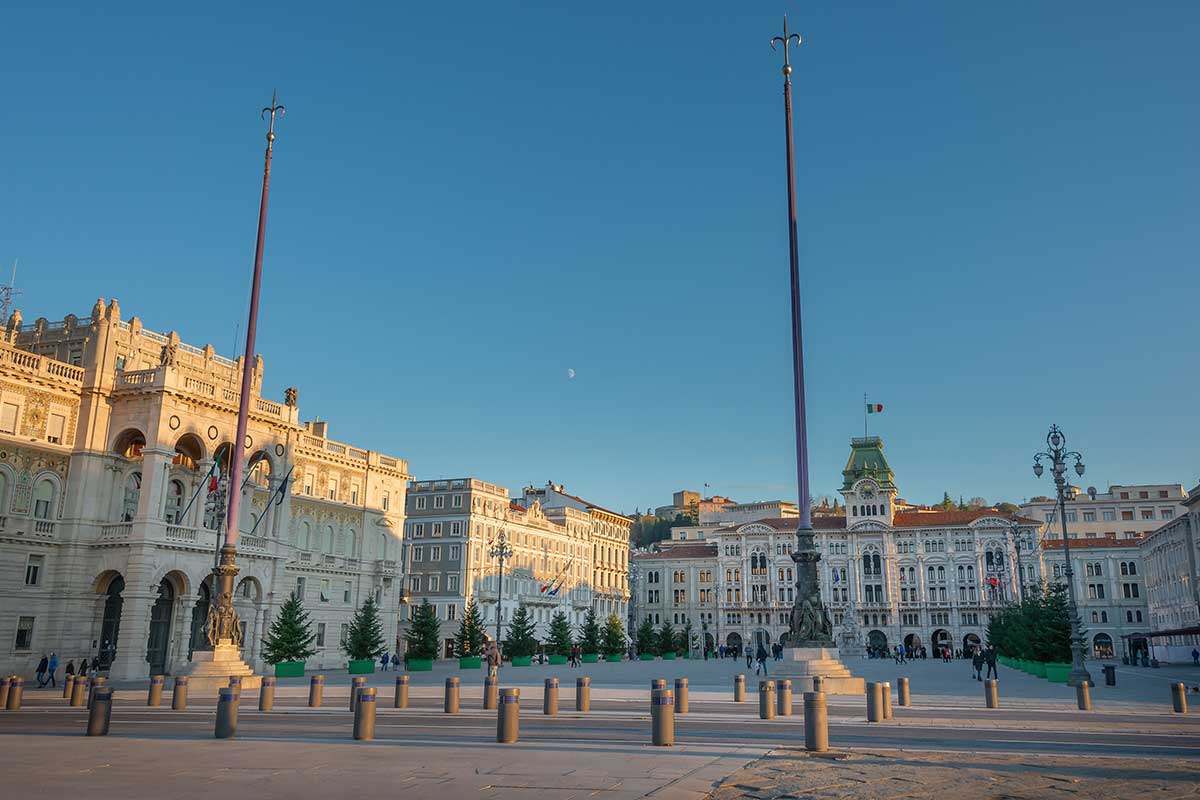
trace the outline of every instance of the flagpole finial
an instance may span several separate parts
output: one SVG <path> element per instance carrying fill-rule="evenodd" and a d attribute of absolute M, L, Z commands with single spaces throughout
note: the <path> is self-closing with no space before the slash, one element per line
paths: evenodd
<path fill-rule="evenodd" d="M 782 73 L 787 81 L 790 81 L 790 75 L 792 71 L 790 64 L 790 54 L 789 50 L 790 46 L 793 41 L 798 47 L 803 41 L 798 33 L 788 33 L 787 16 L 785 13 L 783 24 L 783 35 L 772 38 L 771 43 L 772 50 L 776 50 L 778 44 L 782 44 L 785 58 L 785 62 L 782 68 Z"/>
<path fill-rule="evenodd" d="M 262 109 L 262 118 L 265 119 L 269 111 L 270 117 L 269 128 L 266 137 L 269 145 L 274 142 L 275 136 L 273 131 L 277 112 L 281 118 L 286 111 L 285 107 L 277 103 L 277 89 L 273 89 L 273 93 L 271 105 Z"/>

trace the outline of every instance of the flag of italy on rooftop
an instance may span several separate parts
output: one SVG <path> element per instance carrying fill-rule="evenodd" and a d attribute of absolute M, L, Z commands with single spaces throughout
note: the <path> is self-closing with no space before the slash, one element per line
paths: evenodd
<path fill-rule="evenodd" d="M 868 414 L 881 413 L 883 412 L 883 405 L 874 403 L 867 403 L 866 407 L 866 411 Z"/>

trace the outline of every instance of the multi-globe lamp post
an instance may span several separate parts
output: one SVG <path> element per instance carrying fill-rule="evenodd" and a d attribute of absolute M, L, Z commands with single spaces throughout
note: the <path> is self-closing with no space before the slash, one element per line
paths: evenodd
<path fill-rule="evenodd" d="M 1080 453 L 1066 449 L 1066 436 L 1057 425 L 1052 425 L 1047 436 L 1047 450 L 1035 454 L 1033 469 L 1035 475 L 1040 478 L 1044 472 L 1043 459 L 1050 465 L 1056 491 L 1063 542 L 1064 562 L 1065 566 L 1064 573 L 1068 591 L 1068 611 L 1070 627 L 1072 658 L 1072 668 L 1067 684 L 1074 686 L 1093 683 L 1085 664 L 1085 655 L 1074 583 L 1066 518 L 1065 501 L 1070 488 L 1066 478 L 1067 462 L 1071 458 L 1075 462 L 1073 468 L 1077 476 L 1083 477 L 1085 467 Z"/>
<path fill-rule="evenodd" d="M 513 549 L 507 542 L 505 531 L 501 530 L 494 545 L 489 552 L 490 557 L 498 559 L 499 574 L 497 594 L 496 627 L 496 633 L 495 640 L 498 646 L 501 641 L 503 580 L 504 576 L 504 562 L 512 557 L 514 553 Z"/>

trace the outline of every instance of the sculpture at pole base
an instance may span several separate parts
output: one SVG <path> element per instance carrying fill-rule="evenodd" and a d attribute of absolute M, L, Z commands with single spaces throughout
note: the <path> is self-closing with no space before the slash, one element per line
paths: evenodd
<path fill-rule="evenodd" d="M 820 597 L 817 567 L 821 557 L 814 545 L 811 531 L 798 532 L 798 548 L 790 555 L 797 568 L 797 596 L 790 615 L 789 630 L 781 639 L 786 647 L 834 647 L 832 623 Z"/>
<path fill-rule="evenodd" d="M 242 635 L 240 619 L 234 608 L 233 601 L 233 582 L 238 570 L 234 562 L 234 549 L 229 544 L 222 548 L 220 563 L 214 570 L 214 584 L 217 590 L 215 600 L 210 607 L 206 628 L 207 643 L 214 647 L 222 643 L 229 643 L 238 648 L 242 643 Z"/>

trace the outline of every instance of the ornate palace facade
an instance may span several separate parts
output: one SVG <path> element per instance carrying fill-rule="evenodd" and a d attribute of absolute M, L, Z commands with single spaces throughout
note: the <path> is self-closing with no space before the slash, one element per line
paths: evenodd
<path fill-rule="evenodd" d="M 0 672 L 29 672 L 43 653 L 56 651 L 61 661 L 98 658 L 117 680 L 176 672 L 204 645 L 212 569 L 224 520 L 225 475 L 236 425 L 242 363 L 181 342 L 176 333 L 151 333 L 136 316 L 124 321 L 115 302 L 98 301 L 89 315 L 23 325 L 18 311 L 7 322 L 0 351 Z M 296 389 L 287 389 L 283 404 L 262 398 L 262 357 L 255 366 L 247 441 L 248 469 L 242 492 L 236 605 L 244 627 L 244 659 L 259 670 L 261 639 L 278 606 L 294 591 L 303 597 L 319 639 L 312 666 L 341 666 L 340 638 L 355 608 L 371 593 L 381 602 L 386 636 L 394 637 L 400 578 L 397 569 L 408 475 L 405 461 L 327 439 L 327 423 L 301 423 Z"/>

